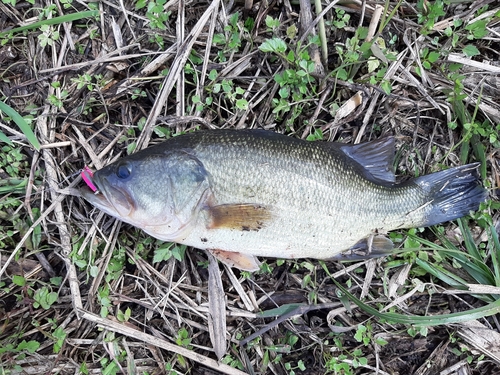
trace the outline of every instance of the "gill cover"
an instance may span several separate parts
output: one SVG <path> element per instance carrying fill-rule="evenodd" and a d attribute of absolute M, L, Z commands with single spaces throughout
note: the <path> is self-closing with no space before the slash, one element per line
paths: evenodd
<path fill-rule="evenodd" d="M 122 159 L 101 169 L 94 174 L 94 181 L 108 203 L 106 212 L 126 222 L 136 226 L 159 239 L 170 241 L 178 240 L 185 233 L 196 218 L 199 210 L 208 196 L 209 188 L 208 175 L 203 165 L 198 159 L 186 152 L 180 150 L 163 153 L 145 154 L 138 153 Z M 114 212 L 109 212 L 111 206 Z"/>

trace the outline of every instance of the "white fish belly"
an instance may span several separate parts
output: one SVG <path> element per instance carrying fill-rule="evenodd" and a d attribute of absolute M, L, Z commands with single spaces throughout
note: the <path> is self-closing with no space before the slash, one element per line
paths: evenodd
<path fill-rule="evenodd" d="M 363 238 L 368 236 L 378 225 L 361 221 L 354 217 L 348 217 L 344 215 L 341 219 L 330 216 L 304 213 L 298 210 L 289 210 L 285 212 L 275 213 L 275 218 L 258 230 L 245 230 L 225 228 L 209 229 L 202 223 L 198 225 L 184 238 L 178 241 L 191 246 L 202 249 L 213 249 L 236 252 L 257 256 L 281 258 L 287 259 L 294 258 L 305 258 L 328 259 L 350 248 Z"/>

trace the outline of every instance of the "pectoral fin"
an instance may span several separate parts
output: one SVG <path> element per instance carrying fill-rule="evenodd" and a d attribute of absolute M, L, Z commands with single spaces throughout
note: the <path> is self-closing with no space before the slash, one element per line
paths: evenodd
<path fill-rule="evenodd" d="M 255 257 L 251 255 L 234 252 L 225 251 L 219 250 L 213 249 L 215 250 L 208 250 L 212 255 L 220 261 L 228 266 L 251 272 L 259 270 L 260 266 L 259 260 Z"/>
<path fill-rule="evenodd" d="M 258 231 L 267 225 L 265 224 L 272 218 L 272 214 L 267 206 L 255 204 L 224 204 L 208 207 L 209 217 L 208 229 L 212 229 L 225 228 L 246 231 Z"/>
<path fill-rule="evenodd" d="M 375 236 L 371 236 L 360 241 L 353 246 L 348 250 L 333 257 L 331 259 L 335 260 L 339 260 L 356 261 L 375 258 L 390 255 L 394 248 L 394 245 L 392 241 L 385 237 L 380 235 Z"/>

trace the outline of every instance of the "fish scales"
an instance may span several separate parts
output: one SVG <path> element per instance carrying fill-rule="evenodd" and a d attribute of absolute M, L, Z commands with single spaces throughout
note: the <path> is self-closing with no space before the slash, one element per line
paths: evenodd
<path fill-rule="evenodd" d="M 196 132 L 177 137 L 124 158 L 96 172 L 92 181 L 100 191 L 93 195 L 89 189 L 83 189 L 82 194 L 89 201 L 109 214 L 138 227 L 158 238 L 204 249 L 248 255 L 287 258 L 331 258 L 355 246 L 375 233 L 397 229 L 430 225 L 460 217 L 477 208 L 488 195 L 478 182 L 477 164 L 461 166 L 396 185 L 391 169 L 394 152 L 393 138 L 388 138 L 361 145 L 351 146 L 337 143 L 309 142 L 266 131 L 252 130 L 218 130 Z"/>
<path fill-rule="evenodd" d="M 418 186 L 407 186 L 396 188 L 378 185 L 361 176 L 340 149 L 327 149 L 317 142 L 306 142 L 270 137 L 249 137 L 244 132 L 230 133 L 223 140 L 217 133 L 206 133 L 193 148 L 194 154 L 203 164 L 211 176 L 211 185 L 218 204 L 245 203 L 265 204 L 272 206 L 273 220 L 261 230 L 244 232 L 222 229 L 216 235 L 201 222 L 198 229 L 184 240 L 191 245 L 198 248 L 203 246 L 251 253 L 258 256 L 271 256 L 287 258 L 304 257 L 329 258 L 341 251 L 349 248 L 361 239 L 376 230 L 391 230 L 410 222 L 412 226 L 419 223 L 409 214 L 421 206 L 424 194 Z"/>

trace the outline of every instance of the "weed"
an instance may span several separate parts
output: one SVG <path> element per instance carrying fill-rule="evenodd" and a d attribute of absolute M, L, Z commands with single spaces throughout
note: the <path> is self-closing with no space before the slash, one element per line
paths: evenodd
<path fill-rule="evenodd" d="M 425 35 L 429 33 L 433 28 L 438 19 L 446 14 L 444 10 L 444 5 L 445 5 L 443 0 L 438 0 L 430 2 L 423 0 L 418 0 L 417 5 L 417 9 L 419 10 L 418 19 L 418 23 L 422 25 L 420 32 Z"/>
<path fill-rule="evenodd" d="M 333 348 L 335 348 L 333 353 L 324 352 L 324 356 L 325 362 L 324 366 L 326 371 L 325 374 L 344 375 L 352 375 L 355 373 L 355 369 L 368 363 L 367 358 L 363 356 L 363 353 L 361 349 L 357 349 L 350 351 L 345 350 L 340 336 L 338 336 L 333 338 L 334 344 Z M 324 343 L 328 345 L 328 342 Z"/>
<path fill-rule="evenodd" d="M 142 8 L 147 7 L 146 16 L 149 20 L 149 25 L 151 29 L 167 30 L 167 23 L 169 20 L 171 13 L 170 11 L 165 11 L 164 6 L 167 1 L 165 0 L 153 0 L 149 1 L 145 0 L 138 0 L 135 6 L 136 10 L 144 9 Z"/>
<path fill-rule="evenodd" d="M 250 30 L 246 28 L 252 25 L 241 25 L 240 16 L 238 12 L 231 15 L 228 23 L 224 28 L 224 33 L 214 34 L 213 41 L 215 45 L 219 45 L 224 47 L 217 54 L 219 62 L 227 62 L 227 53 L 232 54 L 238 52 L 242 44 L 242 33 Z"/>
<path fill-rule="evenodd" d="M 303 361 L 301 360 L 300 359 L 295 367 L 292 363 L 288 362 L 285 363 L 285 369 L 290 372 L 287 374 L 291 375 L 295 375 L 296 374 L 295 370 L 305 371 L 306 369 L 306 367 Z"/>
<path fill-rule="evenodd" d="M 184 261 L 185 252 L 187 247 L 184 245 L 180 245 L 173 243 L 165 243 L 157 248 L 154 252 L 153 263 L 156 263 L 170 259 L 172 257 L 179 261 Z"/>
<path fill-rule="evenodd" d="M 35 302 L 34 302 L 32 307 L 37 308 L 41 306 L 43 309 L 48 310 L 52 304 L 56 302 L 58 297 L 57 293 L 53 292 L 49 287 L 45 286 L 41 288 L 36 290 L 34 295 L 33 298 Z"/>
<path fill-rule="evenodd" d="M 274 76 L 275 82 L 279 85 L 278 98 L 273 98 L 273 112 L 279 120 L 287 114 L 286 124 L 291 127 L 296 120 L 308 106 L 304 105 L 316 90 L 315 85 L 315 80 L 312 75 L 315 69 L 315 65 L 310 57 L 306 47 L 300 48 L 296 51 L 290 50 L 283 39 L 275 37 L 264 41 L 259 48 L 261 51 L 274 54 L 282 60 L 289 68 Z M 309 42 L 319 44 L 319 38 L 314 38 Z"/>
<path fill-rule="evenodd" d="M 190 336 L 189 338 L 189 333 L 184 327 L 180 328 L 177 334 L 176 340 L 176 344 L 180 346 L 184 347 L 188 349 L 192 349 L 191 340 Z M 187 367 L 187 362 L 185 358 L 181 355 L 179 354 L 178 353 L 177 358 L 182 367 Z"/>
<path fill-rule="evenodd" d="M 63 328 L 58 326 L 52 334 L 54 341 L 55 341 L 53 345 L 53 353 L 58 354 L 62 348 L 67 335 Z"/>
<path fill-rule="evenodd" d="M 48 45 L 48 46 L 52 46 L 59 38 L 59 32 L 52 27 L 52 26 L 47 25 L 43 25 L 39 28 L 42 32 L 38 37 L 41 46 L 44 47 Z"/>

